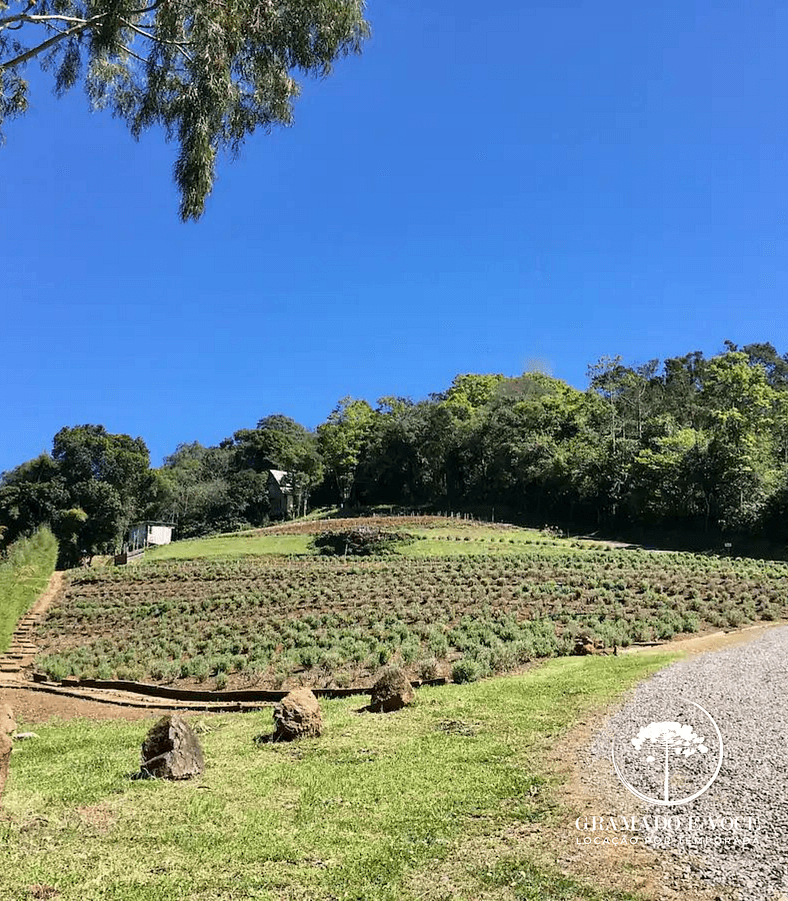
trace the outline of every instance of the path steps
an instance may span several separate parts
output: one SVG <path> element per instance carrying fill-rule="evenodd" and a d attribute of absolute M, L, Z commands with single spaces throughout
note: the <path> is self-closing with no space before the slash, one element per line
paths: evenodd
<path fill-rule="evenodd" d="M 37 647 L 34 642 L 36 626 L 44 619 L 44 614 L 29 612 L 20 619 L 14 632 L 8 650 L 0 656 L 0 678 L 11 679 L 19 677 L 23 670 L 34 662 L 37 651 Z"/>

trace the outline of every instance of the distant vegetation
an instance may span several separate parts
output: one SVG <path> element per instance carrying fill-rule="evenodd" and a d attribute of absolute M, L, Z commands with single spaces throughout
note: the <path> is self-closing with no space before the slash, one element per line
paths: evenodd
<path fill-rule="evenodd" d="M 43 528 L 30 538 L 19 540 L 10 546 L 0 560 L 0 654 L 8 649 L 11 637 L 18 620 L 32 605 L 47 585 L 54 569 L 57 556 L 57 543 L 50 530 Z"/>
<path fill-rule="evenodd" d="M 725 540 L 744 552 L 758 539 L 771 554 L 788 543 L 788 359 L 767 342 L 738 347 L 728 341 L 724 352 L 707 359 L 699 352 L 633 366 L 607 356 L 588 368 L 589 388 L 584 392 L 537 371 L 510 378 L 497 374 L 459 374 L 448 388 L 421 401 L 389 396 L 375 403 L 344 397 L 314 433 L 281 413 L 268 416 L 210 448 L 196 442 L 180 444 L 159 469 L 152 469 L 143 439 L 110 434 L 101 426 L 89 425 L 60 429 L 51 451 L 4 474 L 0 486 L 0 521 L 7 543 L 48 522 L 59 539 L 63 566 L 118 549 L 130 521 L 161 518 L 177 524 L 176 538 L 185 538 L 265 525 L 279 513 L 272 501 L 269 471 L 276 470 L 296 509 L 339 504 L 344 510 L 389 505 L 394 509 L 467 512 L 488 518 L 568 530 L 643 535 L 656 544 L 672 531 L 686 547 L 721 548 Z"/>
<path fill-rule="evenodd" d="M 270 554 L 275 541 L 307 540 L 306 535 L 264 533 L 268 555 L 240 555 L 240 548 L 255 549 L 256 537 L 229 539 L 237 552 L 211 558 L 200 554 L 200 542 L 191 542 L 192 560 L 152 560 L 128 567 L 73 572 L 64 595 L 40 628 L 38 667 L 55 677 L 119 678 L 217 688 L 369 685 L 380 668 L 393 662 L 404 666 L 414 678 L 429 679 L 443 674 L 461 682 L 514 669 L 536 658 L 573 654 L 582 644 L 599 650 L 671 638 L 678 634 L 779 619 L 788 615 L 788 564 L 674 553 L 605 549 L 514 528 L 465 525 L 422 519 L 409 541 L 380 556 L 338 556 Z M 326 523 L 310 525 L 319 534 L 335 536 Z M 433 547 L 429 557 L 418 554 L 423 544 Z M 207 539 L 204 545 L 216 547 L 226 539 Z M 306 523 L 279 529 L 302 531 Z M 371 521 L 372 532 L 387 520 Z M 405 520 L 395 520 L 399 532 Z"/>

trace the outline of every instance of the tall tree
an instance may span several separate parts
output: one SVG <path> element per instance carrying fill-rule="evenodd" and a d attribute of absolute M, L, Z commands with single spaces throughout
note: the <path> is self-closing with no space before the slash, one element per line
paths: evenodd
<path fill-rule="evenodd" d="M 237 152 L 246 137 L 259 128 L 269 131 L 273 126 L 292 124 L 294 99 L 300 91 L 293 74 L 326 77 L 336 59 L 359 51 L 370 30 L 364 18 L 364 0 L 229 0 L 225 3 L 211 0 L 0 0 L 0 121 L 24 113 L 28 105 L 28 85 L 23 76 L 26 65 L 35 59 L 54 72 L 56 94 L 61 95 L 81 80 L 93 108 L 107 109 L 126 122 L 135 139 L 150 126 L 161 125 L 167 138 L 178 141 L 178 155 L 173 174 L 181 195 L 180 214 L 183 220 L 200 218 L 213 184 L 216 158 L 220 151 Z"/>
<path fill-rule="evenodd" d="M 412 505 L 422 503 L 431 498 L 427 483 L 430 471 L 429 462 L 421 453 L 427 427 L 427 401 L 416 405 L 408 398 L 389 396 L 379 399 L 367 445 L 357 478 L 358 493 L 365 503 L 390 503 Z"/>
<path fill-rule="evenodd" d="M 60 477 L 58 463 L 48 454 L 43 454 L 3 474 L 0 484 L 0 523 L 3 527 L 3 539 L 8 544 L 18 537 L 31 534 L 41 525 L 54 523 L 57 513 L 69 504 L 69 495 L 64 480 Z"/>
<path fill-rule="evenodd" d="M 220 447 L 204 447 L 198 441 L 179 445 L 173 454 L 165 458 L 164 464 L 156 474 L 163 488 L 158 503 L 159 515 L 173 519 L 178 525 L 178 537 L 190 537 L 266 524 L 270 507 L 267 489 L 267 476 L 244 465 L 236 465 L 232 440 L 228 440 Z"/>
<path fill-rule="evenodd" d="M 150 492 L 155 483 L 150 470 L 149 451 L 143 439 L 123 434 L 109 434 L 103 425 L 88 425 L 62 428 L 54 437 L 52 457 L 58 466 L 59 475 L 68 491 L 72 507 L 82 509 L 88 516 L 79 533 L 77 543 L 85 555 L 112 551 L 120 542 L 130 522 L 144 513 L 151 499 Z"/>
<path fill-rule="evenodd" d="M 236 431 L 227 445 L 233 448 L 233 466 L 237 469 L 249 468 L 259 472 L 272 468 L 287 471 L 302 479 L 305 485 L 310 487 L 322 479 L 322 462 L 318 451 L 316 435 L 294 420 L 281 414 L 272 414 L 260 420 L 255 429 L 244 429 Z"/>
<path fill-rule="evenodd" d="M 665 361 L 661 380 L 663 387 L 661 411 L 671 413 L 677 423 L 682 427 L 701 429 L 708 423 L 704 412 L 701 396 L 704 384 L 706 367 L 708 362 L 700 351 L 694 351 L 683 356 L 670 358 Z"/>
<path fill-rule="evenodd" d="M 710 360 L 707 368 L 703 394 L 712 422 L 708 453 L 716 484 L 716 514 L 719 525 L 725 530 L 741 530 L 753 527 L 766 505 L 777 476 L 773 452 L 772 431 L 776 392 L 769 384 L 766 371 L 762 365 L 752 365 L 745 352 L 729 351 Z"/>
<path fill-rule="evenodd" d="M 342 506 L 346 506 L 352 495 L 357 472 L 373 427 L 374 411 L 366 401 L 353 399 L 349 396 L 341 399 L 326 421 L 317 428 L 319 445 L 326 465 L 334 477 Z"/>
<path fill-rule="evenodd" d="M 747 355 L 750 365 L 763 367 L 770 385 L 775 388 L 784 389 L 788 388 L 788 355 L 779 355 L 773 345 L 769 342 L 759 342 L 746 345 L 740 350 Z"/>
<path fill-rule="evenodd" d="M 60 566 L 76 565 L 80 558 L 113 551 L 120 543 L 131 520 L 145 514 L 154 497 L 157 482 L 149 466 L 149 452 L 143 440 L 122 434 L 109 434 L 101 424 L 62 428 L 54 438 L 52 455 L 42 455 L 4 474 L 0 488 L 0 525 L 7 526 L 7 537 L 29 533 L 42 524 L 50 523 L 60 544 Z"/>

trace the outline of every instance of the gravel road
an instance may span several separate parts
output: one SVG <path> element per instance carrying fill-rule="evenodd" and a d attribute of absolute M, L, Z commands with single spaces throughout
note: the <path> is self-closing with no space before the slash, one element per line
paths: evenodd
<path fill-rule="evenodd" d="M 659 851 L 675 889 L 680 889 L 682 879 L 720 888 L 724 895 L 743 901 L 788 901 L 788 627 L 776 627 L 753 642 L 676 663 L 639 685 L 596 737 L 587 752 L 584 771 L 601 798 L 607 798 L 618 826 Z M 614 757 L 625 780 L 646 798 L 668 803 L 651 803 L 624 789 L 611 767 L 599 764 Z M 701 795 L 687 803 L 676 803 L 701 791 Z M 720 741 L 708 714 L 718 726 Z"/>

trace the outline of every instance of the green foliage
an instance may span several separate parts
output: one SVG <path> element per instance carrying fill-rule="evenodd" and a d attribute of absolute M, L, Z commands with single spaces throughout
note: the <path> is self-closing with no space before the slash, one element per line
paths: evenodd
<path fill-rule="evenodd" d="M 366 401 L 344 397 L 338 404 L 325 423 L 318 427 L 318 440 L 321 453 L 336 482 L 340 501 L 343 506 L 350 500 L 358 468 L 374 425 L 374 412 Z"/>
<path fill-rule="evenodd" d="M 126 123 L 135 139 L 152 126 L 162 126 L 166 136 L 179 144 L 174 176 L 181 195 L 180 213 L 183 220 L 199 218 L 212 188 L 217 155 L 224 150 L 236 154 L 248 134 L 293 122 L 292 105 L 300 90 L 293 73 L 325 78 L 336 59 L 359 51 L 370 30 L 364 18 L 364 0 L 281 0 L 276 5 L 245 2 L 218 5 L 209 0 L 194 0 L 188 4 L 164 2 L 136 5 L 125 0 L 69 0 L 65 3 L 11 1 L 0 4 L 0 121 L 26 111 L 28 86 L 21 73 L 28 62 L 39 57 L 54 74 L 56 93 L 62 94 L 82 79 L 93 108 L 107 108 Z"/>
<path fill-rule="evenodd" d="M 464 659 L 454 664 L 451 671 L 451 677 L 453 682 L 460 684 L 477 681 L 483 673 L 482 668 L 478 661 L 471 659 Z"/>
<path fill-rule="evenodd" d="M 6 527 L 6 541 L 29 534 L 42 525 L 50 525 L 60 543 L 59 566 L 64 567 L 75 566 L 82 558 L 101 553 L 110 553 L 120 546 L 128 524 L 143 514 L 151 501 L 156 484 L 149 467 L 149 453 L 143 439 L 111 434 L 101 425 L 84 425 L 71 428 L 63 428 L 54 436 L 52 456 L 43 455 L 4 474 L 0 486 L 0 524 Z"/>
<path fill-rule="evenodd" d="M 58 551 L 57 542 L 49 529 L 42 528 L 29 538 L 21 539 L 9 546 L 0 558 L 0 653 L 6 651 L 19 618 L 26 613 L 47 585 L 54 569 Z"/>
<path fill-rule="evenodd" d="M 303 511 L 309 503 L 470 512 L 486 519 L 553 525 L 563 531 L 617 533 L 647 544 L 695 546 L 717 551 L 733 536 L 738 548 L 778 555 L 766 542 L 788 542 L 788 356 L 780 356 L 770 344 L 752 344 L 740 351 L 729 342 L 726 351 L 706 360 L 700 352 L 632 367 L 611 356 L 590 367 L 590 390 L 582 392 L 540 372 L 515 376 L 459 374 L 447 390 L 417 402 L 398 396 L 380 397 L 374 410 L 365 400 L 343 398 L 314 434 L 283 414 L 266 415 L 254 428 L 239 429 L 217 447 L 182 443 L 157 472 L 149 470 L 145 443 L 92 425 L 63 430 L 56 436 L 54 450 L 5 474 L 0 485 L 0 521 L 8 542 L 48 521 L 60 532 L 62 563 L 114 548 L 132 517 L 174 520 L 181 538 L 265 525 L 272 514 L 267 473 L 274 468 Z M 479 553 L 483 542 L 467 535 L 468 547 L 438 547 L 445 537 L 434 533 L 405 552 L 415 555 Z M 68 512 L 77 508 L 88 517 L 75 529 Z M 507 550 L 491 545 L 491 554 Z"/>
<path fill-rule="evenodd" d="M 331 529 L 320 532 L 313 540 L 314 547 L 322 554 L 337 556 L 366 556 L 390 553 L 408 537 L 402 533 L 383 529 L 376 526 L 361 525 L 350 529 Z"/>
<path fill-rule="evenodd" d="M 156 472 L 161 486 L 156 506 L 156 514 L 162 518 L 172 518 L 177 524 L 179 537 L 184 538 L 216 532 L 228 532 L 250 526 L 264 525 L 268 521 L 270 509 L 267 473 L 257 471 L 235 457 L 230 440 L 215 448 L 206 448 L 197 442 L 179 445 L 174 454 L 164 459 L 164 466 Z"/>

